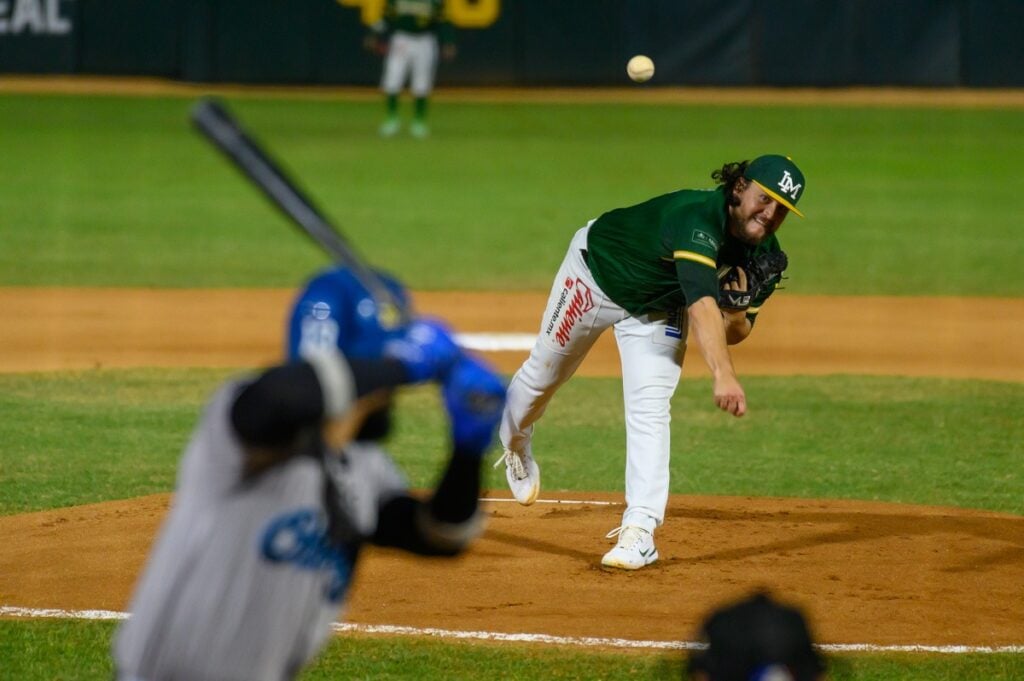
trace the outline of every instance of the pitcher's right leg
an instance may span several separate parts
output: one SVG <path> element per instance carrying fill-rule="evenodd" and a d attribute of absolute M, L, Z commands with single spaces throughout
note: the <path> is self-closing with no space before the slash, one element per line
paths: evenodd
<path fill-rule="evenodd" d="M 540 333 L 529 357 L 513 377 L 508 388 L 506 405 L 499 433 L 505 451 L 500 462 L 506 463 L 506 477 L 515 498 L 523 505 L 533 504 L 539 494 L 540 484 L 539 468 L 533 457 L 531 442 L 534 424 L 543 414 L 550 400 L 561 385 L 572 376 L 600 334 L 610 326 L 626 316 L 625 311 L 609 300 L 593 281 L 583 255 L 589 225 L 577 231 L 557 275 L 542 319 Z"/>

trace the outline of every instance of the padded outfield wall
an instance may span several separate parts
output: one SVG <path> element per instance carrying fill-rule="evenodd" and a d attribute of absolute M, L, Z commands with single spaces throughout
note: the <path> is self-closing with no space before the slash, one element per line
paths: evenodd
<path fill-rule="evenodd" d="M 648 53 L 659 65 L 655 84 L 749 86 L 919 86 L 1016 87 L 1024 85 L 1024 42 L 1017 28 L 1024 24 L 1024 3 L 1019 0 L 623 0 L 449 0 L 458 31 L 460 58 L 440 70 L 441 85 L 622 85 L 623 64 L 631 54 Z M 370 85 L 378 81 L 379 61 L 361 49 L 361 37 L 383 0 L 0 0 L 0 73 L 158 76 L 195 82 Z"/>

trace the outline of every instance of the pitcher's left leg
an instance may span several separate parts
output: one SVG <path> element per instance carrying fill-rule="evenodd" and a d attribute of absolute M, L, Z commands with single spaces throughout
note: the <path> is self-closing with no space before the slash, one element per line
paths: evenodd
<path fill-rule="evenodd" d="M 635 570 L 652 562 L 658 557 L 653 541 L 654 530 L 663 522 L 668 498 L 670 450 L 670 402 L 678 384 L 685 347 L 684 329 L 677 314 L 655 321 L 644 318 L 629 318 L 616 324 L 615 333 L 621 357 L 626 428 L 626 461 L 625 484 L 626 506 L 617 546 L 604 557 L 603 564 Z"/>

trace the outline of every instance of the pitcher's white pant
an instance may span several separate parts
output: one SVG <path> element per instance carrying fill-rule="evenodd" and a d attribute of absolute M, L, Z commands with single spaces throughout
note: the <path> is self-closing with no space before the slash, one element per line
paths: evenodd
<path fill-rule="evenodd" d="M 513 377 L 508 387 L 507 401 L 499 433 L 504 446 L 516 452 L 530 452 L 534 423 L 542 416 L 555 391 L 572 376 L 601 333 L 613 325 L 622 366 L 626 429 L 625 511 L 623 525 L 638 525 L 651 532 L 663 522 L 669 486 L 670 430 L 670 401 L 678 383 L 685 349 L 686 323 L 684 310 L 672 315 L 649 315 L 634 317 L 606 296 L 593 279 L 582 253 L 591 223 L 576 232 L 558 272 L 541 322 L 540 335 L 528 358 Z"/>
<path fill-rule="evenodd" d="M 414 97 L 426 97 L 432 92 L 438 59 L 438 39 L 433 33 L 413 34 L 398 31 L 393 34 L 390 40 L 382 77 L 381 89 L 387 94 L 395 95 L 400 93 L 410 72 L 412 77 L 410 90 Z"/>

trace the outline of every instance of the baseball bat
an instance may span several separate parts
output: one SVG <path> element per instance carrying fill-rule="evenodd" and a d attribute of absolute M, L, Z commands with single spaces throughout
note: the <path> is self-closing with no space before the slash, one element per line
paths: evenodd
<path fill-rule="evenodd" d="M 338 263 L 348 268 L 372 296 L 379 307 L 382 319 L 388 320 L 388 307 L 394 312 L 401 323 L 408 321 L 409 312 L 383 281 L 283 169 L 245 129 L 220 101 L 212 98 L 203 98 L 193 108 L 191 114 L 192 123 L 203 136 L 223 153 L 278 209 Z"/>

